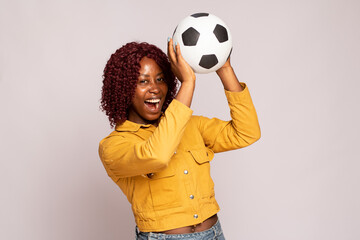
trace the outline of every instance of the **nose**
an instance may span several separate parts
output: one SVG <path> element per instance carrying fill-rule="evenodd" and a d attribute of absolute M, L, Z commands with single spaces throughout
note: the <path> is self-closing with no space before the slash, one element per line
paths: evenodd
<path fill-rule="evenodd" d="M 160 92 L 160 89 L 158 83 L 155 81 L 151 81 L 149 92 L 152 93 L 156 94 Z"/>

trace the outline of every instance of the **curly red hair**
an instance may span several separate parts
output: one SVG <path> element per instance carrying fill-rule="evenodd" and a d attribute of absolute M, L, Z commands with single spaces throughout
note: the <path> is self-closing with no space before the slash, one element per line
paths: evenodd
<path fill-rule="evenodd" d="M 141 59 L 145 56 L 154 60 L 163 71 L 168 88 L 166 99 L 163 106 L 162 111 L 166 109 L 175 96 L 177 89 L 177 81 L 171 70 L 171 67 L 168 59 L 165 53 L 157 47 L 151 44 L 144 42 L 130 42 L 120 48 L 113 53 L 107 63 L 104 70 L 101 104 L 101 108 L 109 118 L 111 127 L 124 122 L 128 117 L 128 110 L 132 102 L 137 82 L 139 76 L 140 64 Z"/>

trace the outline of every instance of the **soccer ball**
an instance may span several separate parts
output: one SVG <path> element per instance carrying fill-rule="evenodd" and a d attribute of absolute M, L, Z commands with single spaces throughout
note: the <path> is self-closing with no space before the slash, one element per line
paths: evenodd
<path fill-rule="evenodd" d="M 176 28 L 173 35 L 173 42 L 180 45 L 181 52 L 184 58 L 196 73 L 207 73 L 215 71 L 222 67 L 230 55 L 232 48 L 232 38 L 229 29 L 223 21 L 214 15 L 207 13 L 196 13 L 183 19 Z"/>

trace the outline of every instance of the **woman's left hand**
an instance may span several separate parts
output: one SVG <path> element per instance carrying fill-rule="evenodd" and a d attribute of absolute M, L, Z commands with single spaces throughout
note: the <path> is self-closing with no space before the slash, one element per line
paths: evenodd
<path fill-rule="evenodd" d="M 217 74 L 220 78 L 225 89 L 229 91 L 238 92 L 242 91 L 243 89 L 237 78 L 233 69 L 230 62 L 230 56 L 225 63 L 221 68 L 216 71 Z"/>
<path fill-rule="evenodd" d="M 230 61 L 230 55 L 229 57 L 222 67 L 217 70 L 216 73 L 219 75 L 220 72 L 227 68 L 231 68 L 232 67 Z"/>

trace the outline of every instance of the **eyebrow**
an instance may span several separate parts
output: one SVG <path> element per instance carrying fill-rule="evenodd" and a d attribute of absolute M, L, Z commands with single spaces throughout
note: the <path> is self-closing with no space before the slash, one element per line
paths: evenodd
<path fill-rule="evenodd" d="M 140 76 L 149 77 L 151 76 L 147 74 L 140 74 Z M 161 72 L 156 75 L 157 76 L 164 74 L 165 73 Z"/>

